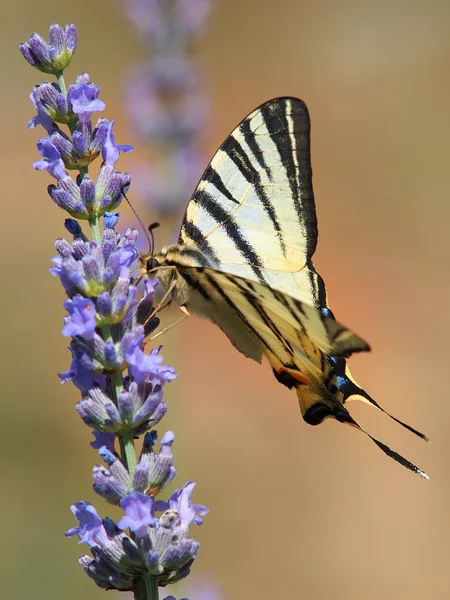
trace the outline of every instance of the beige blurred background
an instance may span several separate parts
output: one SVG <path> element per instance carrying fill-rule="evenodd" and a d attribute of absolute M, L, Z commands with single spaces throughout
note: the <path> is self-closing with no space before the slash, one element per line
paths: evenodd
<path fill-rule="evenodd" d="M 166 390 L 171 409 L 166 426 L 175 428 L 179 484 L 189 478 L 198 482 L 194 499 L 211 508 L 203 527 L 192 532 L 203 544 L 190 581 L 210 580 L 226 600 L 263 600 L 301 598 L 312 600 L 442 600 L 450 598 L 450 516 L 449 263 L 450 3 L 445 0 L 322 1 L 280 0 L 273 2 L 225 0 L 217 4 L 200 48 L 214 102 L 211 132 L 204 145 L 208 158 L 236 123 L 256 106 L 275 95 L 297 95 L 308 103 L 312 120 L 312 155 L 320 241 L 315 263 L 326 281 L 334 314 L 372 343 L 372 353 L 350 359 L 354 376 L 384 407 L 431 436 L 430 447 L 366 406 L 353 406 L 353 413 L 374 434 L 429 472 L 432 481 L 426 482 L 387 458 L 365 437 L 332 421 L 313 429 L 302 422 L 295 396 L 275 382 L 267 365 L 259 366 L 237 353 L 222 334 L 208 323 L 192 318 L 164 340 L 165 354 L 181 374 Z M 16 45 L 34 31 L 46 36 L 50 22 L 77 24 L 80 43 L 68 77 L 86 69 L 102 90 L 101 97 L 107 104 L 106 118 L 117 118 L 117 142 L 136 144 L 136 155 L 147 152 L 129 130 L 123 103 L 123 79 L 142 47 L 117 2 L 80 0 L 74 3 L 20 0 L 2 4 L 2 126 L 3 208 L 1 223 L 3 300 L 2 417 L 2 504 L 1 597 L 17 600 L 96 599 L 105 596 L 80 570 L 75 559 L 86 550 L 62 534 L 74 523 L 68 505 L 81 498 L 94 502 L 102 516 L 116 514 L 91 491 L 91 467 L 99 460 L 89 445 L 91 435 L 73 410 L 77 392 L 59 383 L 56 373 L 68 367 L 67 341 L 60 336 L 63 295 L 57 281 L 47 273 L 54 239 L 63 234 L 63 215 L 45 193 L 51 178 L 32 169 L 38 132 L 25 129 L 33 110 L 28 95 L 33 85 L 46 78 L 22 61 Z M 131 171 L 132 159 L 126 156 L 118 165 Z"/>

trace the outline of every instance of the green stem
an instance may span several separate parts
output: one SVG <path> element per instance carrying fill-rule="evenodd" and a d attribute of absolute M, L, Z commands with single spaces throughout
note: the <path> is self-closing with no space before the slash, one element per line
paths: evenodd
<path fill-rule="evenodd" d="M 158 600 L 159 596 L 158 591 L 158 587 L 157 578 L 149 574 L 145 574 L 138 582 L 134 591 L 134 600 Z"/>
<path fill-rule="evenodd" d="M 121 455 L 131 476 L 133 476 L 137 463 L 137 459 L 134 444 L 133 432 L 125 431 L 120 434 L 119 440 L 120 438 Z"/>
<path fill-rule="evenodd" d="M 92 240 L 93 240 L 100 244 L 101 242 L 101 238 L 100 223 L 98 215 L 94 215 L 89 218 L 89 223 L 91 234 Z M 79 172 L 82 179 L 88 175 L 88 167 L 80 167 Z"/>
<path fill-rule="evenodd" d="M 67 90 L 63 74 L 63 72 L 61 72 L 57 74 L 58 84 L 60 88 L 61 94 L 65 96 L 67 95 Z"/>
<path fill-rule="evenodd" d="M 100 244 L 101 242 L 101 234 L 100 230 L 99 217 L 97 216 L 92 216 L 89 220 L 89 222 L 92 238 L 95 241 Z"/>

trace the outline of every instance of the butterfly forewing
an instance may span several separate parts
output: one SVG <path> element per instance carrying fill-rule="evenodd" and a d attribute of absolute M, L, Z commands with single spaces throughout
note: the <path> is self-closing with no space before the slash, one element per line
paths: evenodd
<path fill-rule="evenodd" d="M 322 280 L 316 273 L 311 261 L 317 243 L 317 226 L 311 177 L 310 154 L 310 121 L 306 105 L 300 100 L 292 98 L 279 98 L 266 103 L 251 113 L 229 136 L 214 157 L 205 172 L 188 206 L 180 233 L 180 243 L 193 244 L 212 257 L 219 269 L 254 280 L 289 294 L 308 303 L 317 305 L 325 303 L 325 291 Z"/>

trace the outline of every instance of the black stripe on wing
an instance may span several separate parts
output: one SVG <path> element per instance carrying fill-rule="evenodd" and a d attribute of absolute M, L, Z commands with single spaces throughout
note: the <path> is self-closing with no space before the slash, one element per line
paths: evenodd
<path fill-rule="evenodd" d="M 250 149 L 253 155 L 256 159 L 261 169 L 265 171 L 268 177 L 269 181 L 273 180 L 272 174 L 270 169 L 266 163 L 264 157 L 264 153 L 261 149 L 256 140 L 255 132 L 251 129 L 250 125 L 251 121 L 249 117 L 243 121 L 239 127 L 239 129 Z"/>
<path fill-rule="evenodd" d="M 228 188 L 227 188 L 220 175 L 210 164 L 206 170 L 202 178 L 202 181 L 206 181 L 210 183 L 226 198 L 239 206 L 240 201 L 233 196 Z"/>
<path fill-rule="evenodd" d="M 261 269 L 262 267 L 261 259 L 253 247 L 243 234 L 239 226 L 228 212 L 208 193 L 204 190 L 197 190 L 191 201 L 200 204 L 205 211 L 218 223 L 223 227 L 226 233 L 255 274 L 261 283 L 268 284 Z"/>
<path fill-rule="evenodd" d="M 183 277 L 188 284 L 201 295 L 204 299 L 208 301 L 212 301 L 211 295 L 205 287 L 199 281 L 197 277 L 190 275 L 186 268 L 183 272 Z"/>
<path fill-rule="evenodd" d="M 206 270 L 201 270 L 208 283 L 233 311 L 246 325 L 249 329 L 272 354 L 274 351 L 265 339 L 249 322 L 245 315 L 213 277 L 213 272 L 209 272 Z M 235 285 L 235 277 L 224 274 L 220 274 L 226 276 Z M 248 298 L 245 299 L 249 302 Z"/>
<path fill-rule="evenodd" d="M 212 259 L 215 263 L 219 262 L 218 258 L 213 247 L 204 236 L 201 231 L 193 222 L 186 219 L 183 224 L 180 234 L 180 243 L 185 244 L 189 243 L 185 238 L 186 235 L 191 243 L 192 241 L 197 249 L 204 253 L 208 258 Z"/>
<path fill-rule="evenodd" d="M 244 150 L 239 142 L 231 134 L 225 141 L 221 148 L 230 158 L 250 185 L 254 188 L 259 199 L 265 211 L 270 218 L 277 235 L 281 250 L 284 256 L 286 255 L 286 248 L 282 233 L 281 225 L 279 223 L 275 208 L 269 198 L 261 181 L 261 177 L 258 170 L 253 164 L 249 156 Z M 247 126 L 248 135 L 245 139 L 247 143 L 251 140 L 256 145 L 255 133 Z M 244 124 L 249 121 L 244 121 L 239 127 L 240 131 L 246 130 Z"/>
<path fill-rule="evenodd" d="M 294 349 L 288 340 L 283 335 L 274 322 L 267 314 L 263 306 L 255 301 L 255 291 L 254 286 L 251 281 L 239 279 L 228 274 L 224 274 L 225 276 L 232 284 L 237 286 L 251 307 L 258 315 L 269 330 L 273 332 L 273 333 L 280 343 L 282 345 L 292 354 L 294 353 Z M 268 288 L 276 298 L 274 290 Z"/>
<path fill-rule="evenodd" d="M 308 110 L 303 101 L 293 98 L 280 98 L 268 102 L 261 106 L 261 110 L 267 128 L 278 151 L 288 179 L 299 224 L 304 228 L 306 234 L 307 252 L 308 258 L 311 258 L 315 251 L 317 242 L 317 222 L 312 184 L 312 173 L 310 157 L 310 122 Z"/>

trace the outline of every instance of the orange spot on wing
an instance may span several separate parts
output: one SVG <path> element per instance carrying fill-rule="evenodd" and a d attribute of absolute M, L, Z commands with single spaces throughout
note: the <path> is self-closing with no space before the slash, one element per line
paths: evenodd
<path fill-rule="evenodd" d="M 290 369 L 285 367 L 281 367 L 277 369 L 277 373 L 281 375 L 282 373 L 286 373 L 291 377 L 297 381 L 302 384 L 310 384 L 310 382 L 308 378 L 298 370 Z"/>

